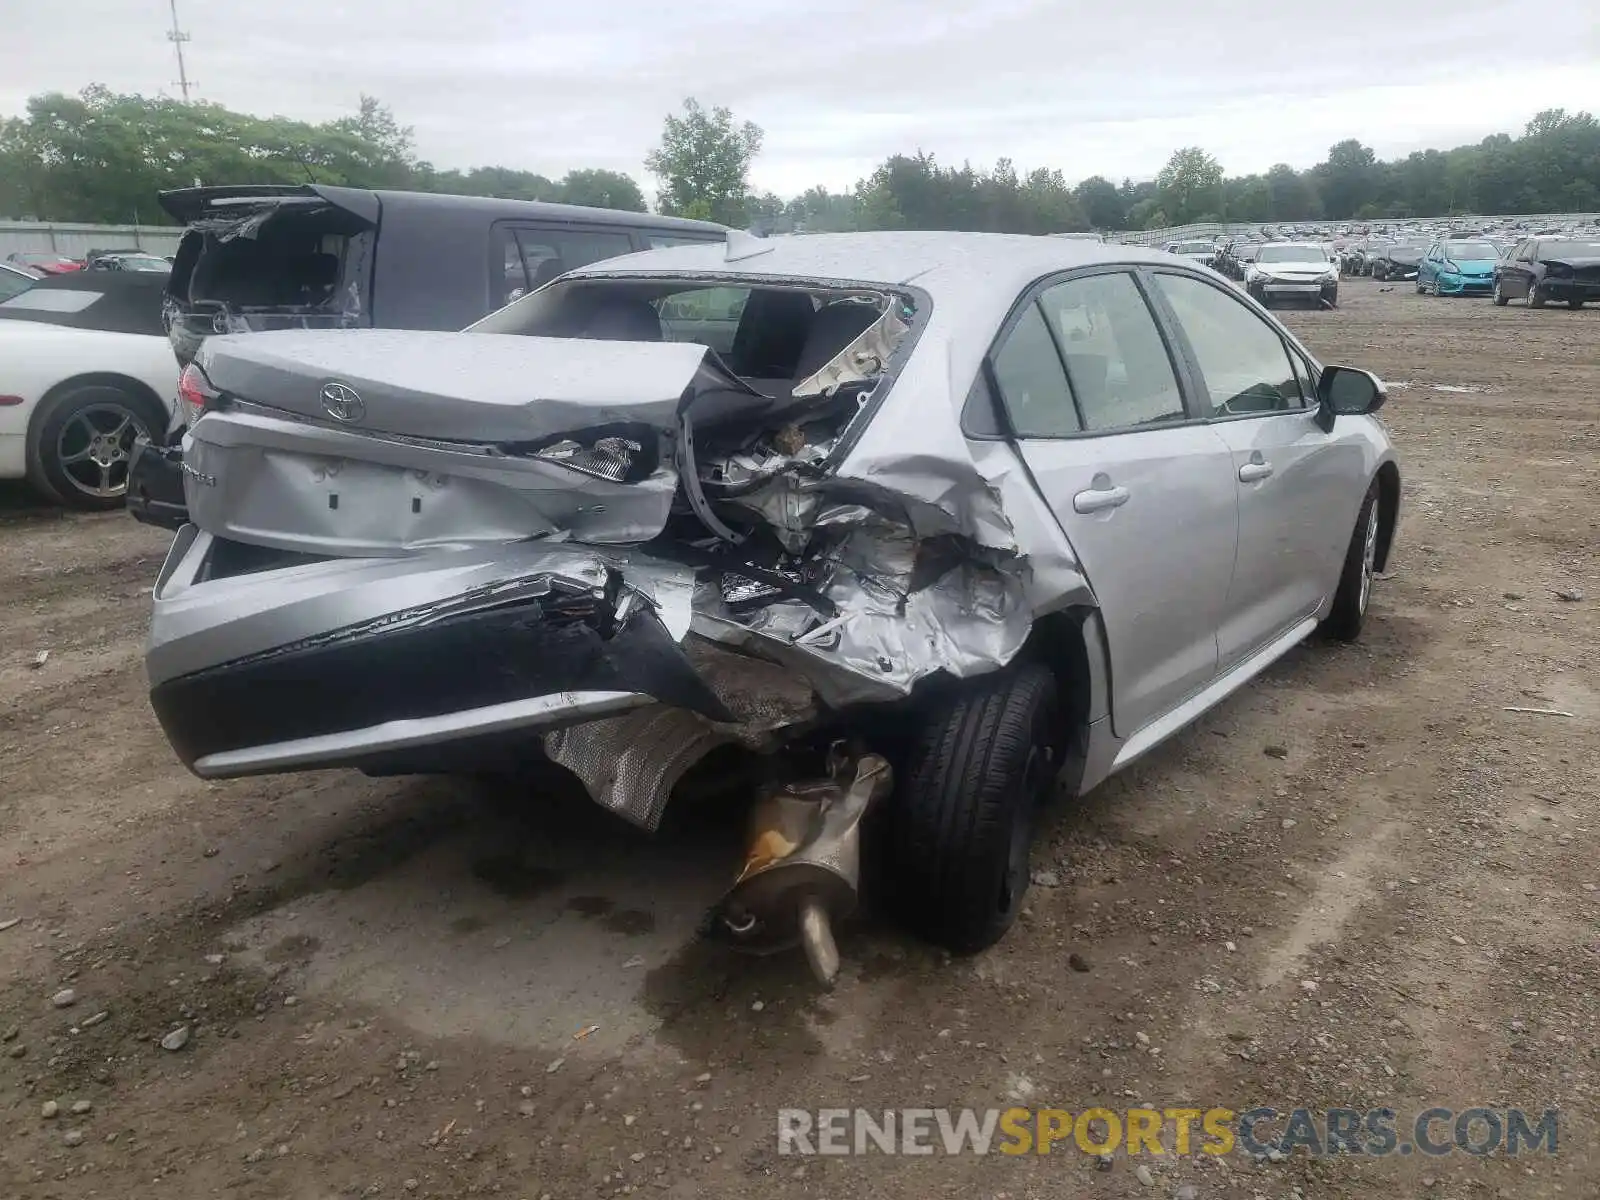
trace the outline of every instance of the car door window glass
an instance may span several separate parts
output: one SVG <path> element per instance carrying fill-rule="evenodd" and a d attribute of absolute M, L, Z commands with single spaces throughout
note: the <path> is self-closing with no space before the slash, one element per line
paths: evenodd
<path fill-rule="evenodd" d="M 1157 274 L 1157 285 L 1170 304 L 1197 360 L 1208 395 L 1210 415 L 1217 417 L 1290 411 L 1306 406 L 1288 351 L 1280 334 L 1239 299 L 1196 278 L 1169 274 Z"/>
<path fill-rule="evenodd" d="M 594 262 L 631 253 L 634 249 L 632 238 L 625 232 L 598 232 L 594 231 L 517 228 L 515 232 L 527 278 L 527 290 L 536 290 L 566 272 Z"/>
<path fill-rule="evenodd" d="M 1038 301 L 1058 341 L 1084 431 L 1101 432 L 1184 420 L 1187 415 L 1171 360 L 1154 318 L 1131 273 L 1112 272 L 1069 280 L 1046 290 Z"/>
<path fill-rule="evenodd" d="M 1037 303 L 1030 303 L 991 360 L 995 380 L 1013 428 L 1019 437 L 1058 437 L 1079 432 L 1082 428 L 1055 344 Z"/>

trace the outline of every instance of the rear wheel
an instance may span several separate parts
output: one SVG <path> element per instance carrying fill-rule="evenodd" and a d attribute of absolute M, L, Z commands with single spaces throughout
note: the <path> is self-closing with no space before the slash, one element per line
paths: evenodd
<path fill-rule="evenodd" d="M 1321 623 L 1321 631 L 1328 636 L 1343 641 L 1354 641 L 1360 634 L 1369 602 L 1375 567 L 1379 523 L 1378 486 L 1375 479 L 1364 497 L 1348 549 L 1340 579 L 1328 614 Z"/>
<path fill-rule="evenodd" d="M 1567 302 L 1570 309 L 1575 311 L 1581 309 L 1585 301 L 1581 298 L 1574 298 Z"/>
<path fill-rule="evenodd" d="M 120 507 L 125 501 L 130 457 L 134 438 L 160 431 L 164 418 L 157 405 L 129 389 L 113 384 L 72 384 L 46 396 L 31 424 L 27 474 L 34 487 L 48 498 L 81 510 L 102 510 Z"/>
<path fill-rule="evenodd" d="M 907 924 L 927 939 L 958 953 L 974 953 L 996 943 L 1015 921 L 1029 882 L 1029 856 L 1035 811 L 1052 789 L 1060 766 L 1063 735 L 1056 678 L 1038 663 L 1028 663 L 965 683 L 930 712 L 909 755 L 893 807 L 889 836 L 891 882 L 898 910 Z"/>
<path fill-rule="evenodd" d="M 1500 280 L 1496 278 L 1493 283 L 1492 296 L 1493 303 L 1497 306 L 1506 306 L 1508 303 L 1508 298 L 1503 293 Z"/>
<path fill-rule="evenodd" d="M 1546 303 L 1546 296 L 1541 293 L 1538 280 L 1534 279 L 1529 281 L 1527 297 L 1527 305 L 1532 308 L 1543 308 Z"/>

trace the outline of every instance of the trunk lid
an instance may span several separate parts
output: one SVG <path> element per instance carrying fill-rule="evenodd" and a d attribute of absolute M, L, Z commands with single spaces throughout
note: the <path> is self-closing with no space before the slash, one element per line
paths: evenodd
<path fill-rule="evenodd" d="M 369 325 L 373 252 L 382 208 L 377 195 L 367 190 L 310 185 L 296 186 L 262 185 L 186 189 L 161 193 L 160 204 L 170 215 L 187 226 L 167 284 L 165 309 L 170 338 L 181 366 L 191 361 L 202 343 L 212 335 L 274 329 L 337 329 Z"/>
<path fill-rule="evenodd" d="M 743 384 L 706 364 L 708 349 L 697 344 L 602 341 L 498 334 L 366 329 L 316 333 L 293 331 L 214 339 L 204 348 L 199 365 L 222 395 L 351 430 L 457 442 L 521 443 L 610 424 L 640 423 L 665 432 L 674 427 L 680 401 L 704 370 L 707 383 L 749 392 Z"/>
<path fill-rule="evenodd" d="M 671 446 L 681 407 L 690 398 L 733 407 L 766 401 L 726 371 L 707 348 L 689 343 L 651 343 L 418 331 L 356 330 L 314 334 L 291 331 L 212 339 L 198 360 L 222 398 L 192 426 L 184 442 L 183 485 L 190 520 L 211 534 L 249 544 L 332 556 L 381 557 L 542 537 L 567 537 L 589 544 L 636 544 L 656 537 L 667 523 L 679 481 Z"/>

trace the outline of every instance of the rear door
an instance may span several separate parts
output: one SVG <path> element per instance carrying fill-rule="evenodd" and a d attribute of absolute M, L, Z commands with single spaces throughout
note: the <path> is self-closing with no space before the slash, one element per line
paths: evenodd
<path fill-rule="evenodd" d="M 1228 446 L 1187 408 L 1171 354 L 1150 310 L 1143 286 L 1131 269 L 1104 269 L 1071 276 L 1031 292 L 1015 313 L 989 360 L 992 380 L 1022 455 L 1066 533 L 1100 603 L 1112 657 L 1114 727 L 1126 738 L 1208 684 L 1217 673 L 1216 629 L 1224 610 L 1233 567 L 1238 517 Z"/>
<path fill-rule="evenodd" d="M 1340 518 L 1364 466 L 1360 445 L 1318 427 L 1310 366 L 1273 325 L 1229 290 L 1194 276 L 1158 270 L 1152 273 L 1156 292 L 1166 305 L 1216 434 L 1227 444 L 1238 498 L 1239 538 L 1224 616 L 1218 627 L 1220 669 L 1225 671 L 1317 611 L 1336 583 L 1348 528 Z"/>

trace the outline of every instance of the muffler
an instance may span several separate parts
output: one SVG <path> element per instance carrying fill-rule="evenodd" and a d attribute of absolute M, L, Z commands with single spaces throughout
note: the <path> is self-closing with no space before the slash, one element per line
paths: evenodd
<path fill-rule="evenodd" d="M 768 787 L 760 794 L 752 812 L 749 845 L 742 870 L 718 908 L 714 927 L 737 949 L 759 954 L 776 953 L 800 944 L 817 981 L 831 987 L 838 974 L 840 963 L 832 922 L 855 911 L 860 883 L 860 822 L 871 804 L 889 793 L 893 775 L 886 759 L 869 753 L 853 761 L 837 753 L 830 757 L 830 778 Z"/>

